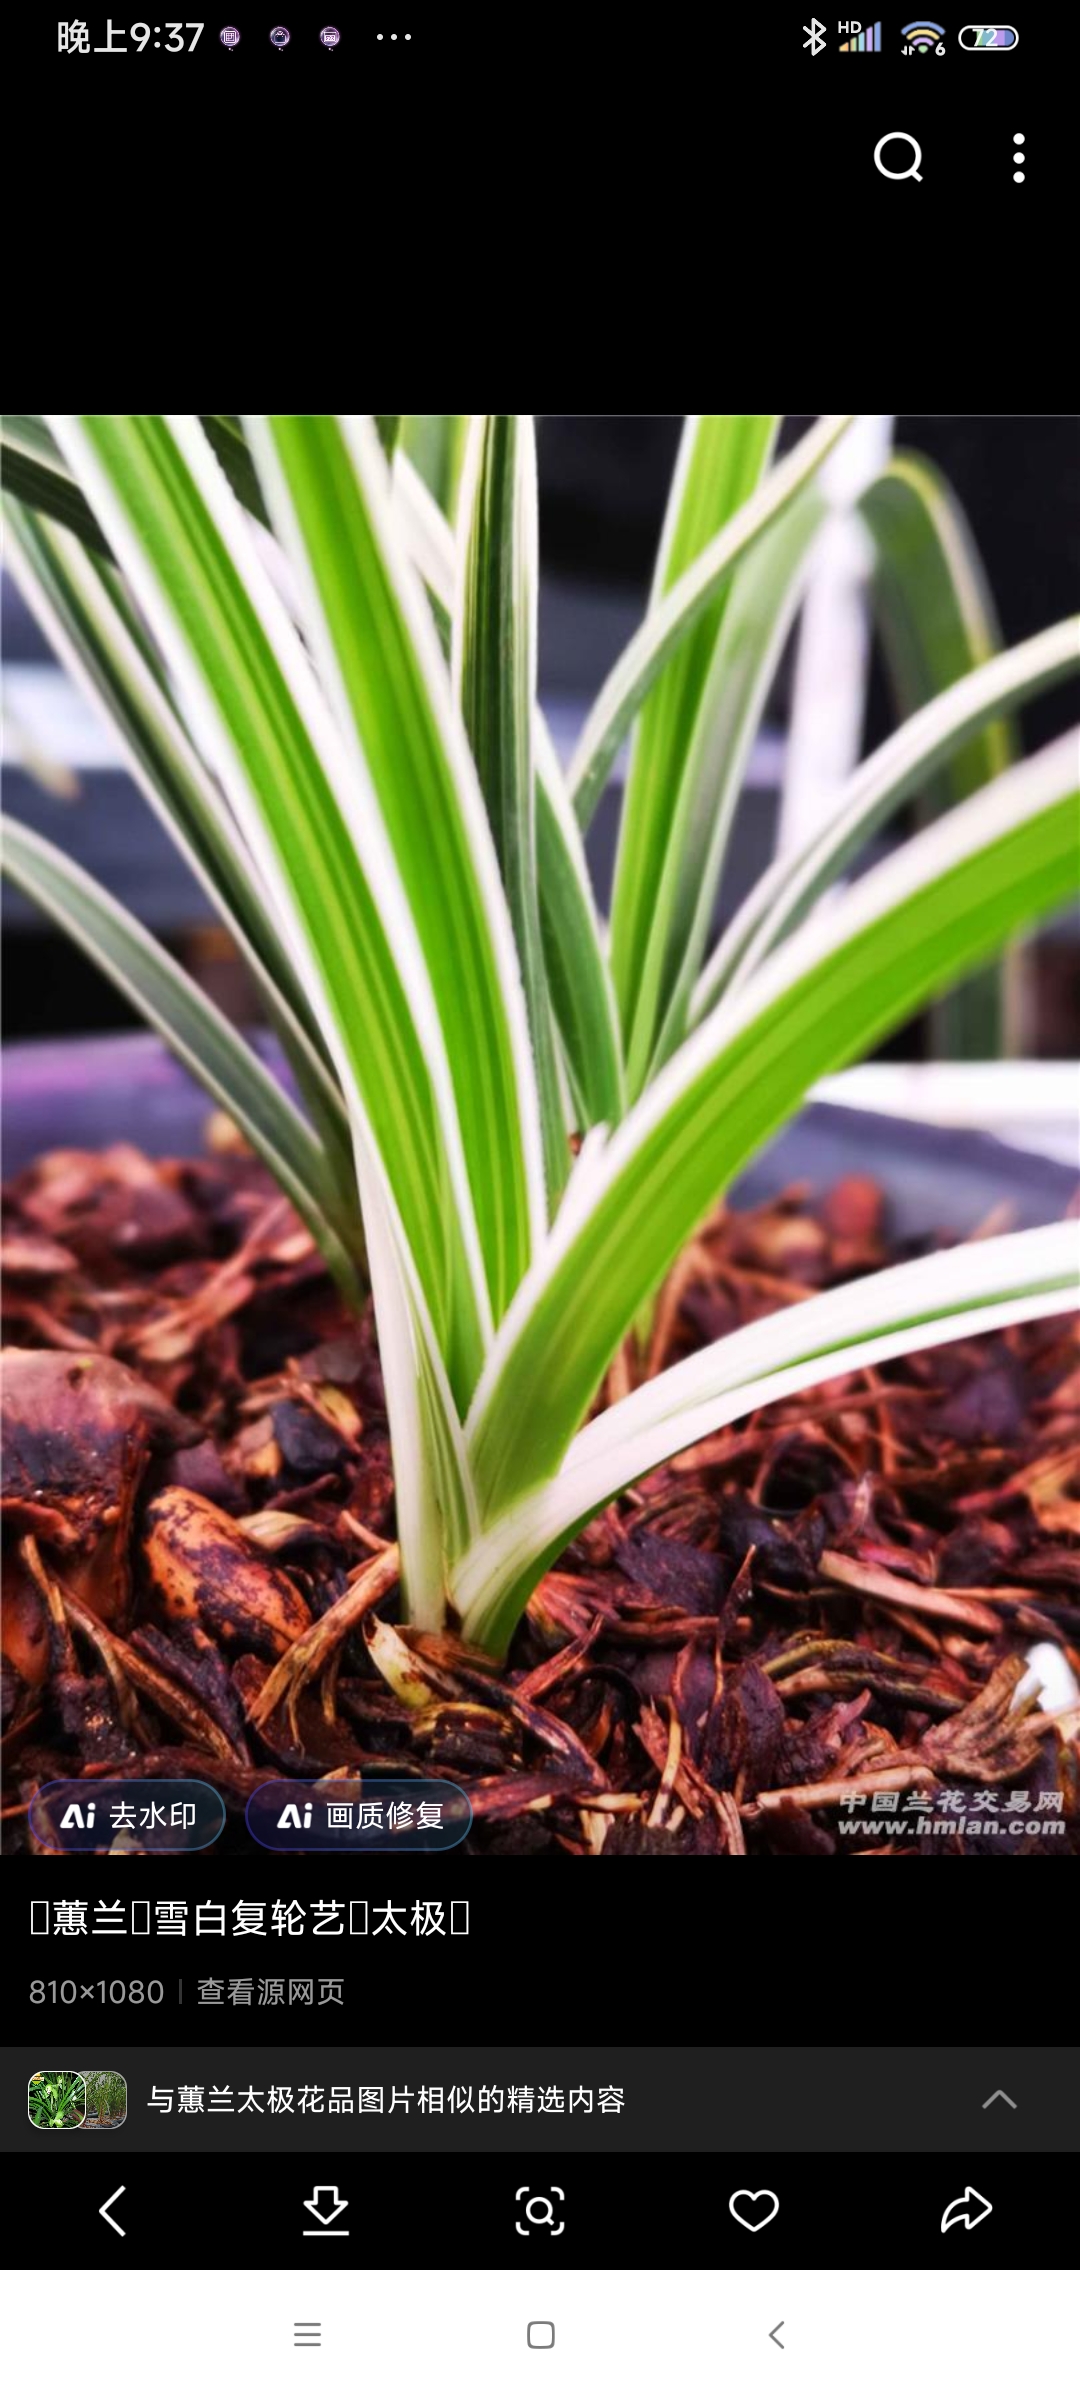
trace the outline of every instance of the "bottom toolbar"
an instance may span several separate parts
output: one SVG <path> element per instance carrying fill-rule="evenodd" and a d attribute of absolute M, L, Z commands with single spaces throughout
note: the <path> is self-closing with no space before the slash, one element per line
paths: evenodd
<path fill-rule="evenodd" d="M 27 2270 L 45 2262 L 51 2226 L 63 2222 L 66 2261 L 115 2269 L 298 2268 L 312 2263 L 339 2271 L 490 2267 L 502 2271 L 550 2263 L 562 2270 L 629 2267 L 760 2270 L 869 2265 L 879 2256 L 892 2267 L 990 2269 L 1042 2264 L 1055 2255 L 1054 2230 L 1069 2222 L 1068 2161 L 983 2151 L 977 2158 L 725 2156 L 703 2159 L 569 2154 L 360 2156 L 160 2157 L 125 2150 L 117 2137 L 96 2132 L 92 2139 L 49 2140 L 18 2162 L 19 2207 L 12 2212 L 6 2242 L 7 2263 Z"/>

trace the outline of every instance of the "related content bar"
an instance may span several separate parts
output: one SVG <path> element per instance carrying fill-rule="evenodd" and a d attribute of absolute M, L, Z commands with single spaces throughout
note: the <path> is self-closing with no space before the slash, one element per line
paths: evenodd
<path fill-rule="evenodd" d="M 36 2145 L 25 2102 L 30 2077 L 57 2064 L 107 2066 L 125 2077 L 128 2108 L 116 2139 L 131 2153 L 311 2151 L 549 2151 L 752 2154 L 772 2152 L 1050 2153 L 1075 2149 L 1080 2139 L 1080 2084 L 1069 2050 L 806 2048 L 782 2052 L 759 2048 L 533 2045 L 473 2046 L 364 2044 L 344 2037 L 356 2020 L 356 2001 L 346 2010 L 338 1979 L 251 1971 L 239 2006 L 219 1983 L 212 2008 L 202 2005 L 195 1979 L 172 1978 L 167 2039 L 148 2041 L 164 2012 L 155 2005 L 155 1982 L 72 1982 L 72 2005 L 47 2000 L 22 2012 L 39 2030 L 34 2044 L 9 2049 L 0 2098 L 0 2123 L 6 2148 L 24 2151 Z M 189 2040 L 175 2034 L 185 2019 L 192 2025 Z"/>

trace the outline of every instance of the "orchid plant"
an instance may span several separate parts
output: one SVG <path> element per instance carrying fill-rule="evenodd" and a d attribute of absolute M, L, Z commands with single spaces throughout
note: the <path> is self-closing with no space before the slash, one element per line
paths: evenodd
<path fill-rule="evenodd" d="M 1018 705 L 1077 666 L 1076 625 L 1060 624 L 1002 653 L 964 523 L 946 488 L 926 463 L 897 456 L 857 501 L 881 569 L 875 580 L 910 713 L 855 771 L 814 837 L 776 859 L 711 948 L 715 901 L 750 746 L 830 508 L 823 468 L 853 420 L 824 416 L 776 461 L 776 416 L 687 418 L 646 615 L 598 696 L 564 772 L 536 692 L 537 497 L 533 420 L 516 415 L 456 419 L 435 451 L 460 467 L 452 521 L 415 470 L 398 418 L 96 416 L 6 419 L 8 555 L 55 648 L 107 713 L 126 758 L 247 960 L 292 1072 L 289 1090 L 162 947 L 58 848 L 9 821 L 5 869 L 115 980 L 268 1163 L 348 1295 L 374 1297 L 393 1451 L 404 1611 L 416 1626 L 439 1627 L 450 1608 L 469 1640 L 501 1656 L 536 1583 L 578 1527 L 666 1457 L 774 1398 L 911 1350 L 1076 1305 L 1076 1226 L 1002 1235 L 891 1268 L 754 1322 L 598 1408 L 611 1365 L 700 1221 L 821 1076 L 850 1062 L 1063 901 L 1076 880 L 1076 738 L 1015 760 L 1006 724 Z M 630 736 L 610 923 L 600 922 L 582 837 Z M 851 882 L 861 851 L 912 796 L 935 793 L 932 821 Z"/>

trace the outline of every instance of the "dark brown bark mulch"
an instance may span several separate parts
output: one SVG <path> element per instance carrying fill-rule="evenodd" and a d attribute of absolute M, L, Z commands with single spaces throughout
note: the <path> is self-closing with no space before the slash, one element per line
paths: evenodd
<path fill-rule="evenodd" d="M 81 1774 L 202 1774 L 236 1812 L 266 1775 L 355 1769 L 452 1777 L 470 1792 L 477 1854 L 1059 1855 L 1080 1850 L 1080 1708 L 1055 1715 L 1016 1692 L 1033 1641 L 1056 1644 L 1080 1674 L 1080 1361 L 1070 1321 L 1056 1318 L 834 1381 L 728 1429 L 661 1470 L 595 1520 L 543 1582 L 501 1668 L 447 1634 L 422 1637 L 398 1626 L 393 1488 L 382 1385 L 370 1316 L 350 1321 L 295 1216 L 248 1157 L 156 1163 L 123 1146 L 99 1155 L 51 1152 L 10 1189 L 1 1257 L 5 1286 L 4 1689 L 6 1846 L 34 1846 L 25 1811 L 41 1782 Z M 661 1299 L 649 1361 L 619 1360 L 611 1391 L 756 1315 L 888 1262 L 886 1206 L 872 1182 L 852 1177 L 822 1200 L 794 1189 L 753 1213 L 722 1212 L 687 1251 Z M 987 1827 L 920 1838 L 913 1804 L 954 1790 Z M 1008 1804 L 1012 1817 L 1060 1818 L 1061 1836 L 1004 1840 L 991 1829 Z M 880 1836 L 840 1837 L 857 1796 Z M 246 1840 L 233 1812 L 224 1845 Z"/>

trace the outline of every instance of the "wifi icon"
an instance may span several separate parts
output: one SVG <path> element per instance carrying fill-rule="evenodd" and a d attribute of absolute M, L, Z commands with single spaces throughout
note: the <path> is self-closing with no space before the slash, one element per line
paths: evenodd
<path fill-rule="evenodd" d="M 930 52 L 940 55 L 944 54 L 945 41 L 944 28 L 931 20 L 913 21 L 903 28 L 902 55 L 908 55 L 920 52 Z"/>

